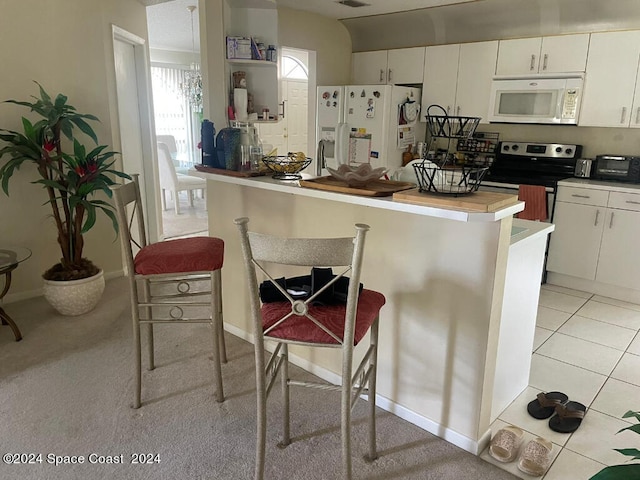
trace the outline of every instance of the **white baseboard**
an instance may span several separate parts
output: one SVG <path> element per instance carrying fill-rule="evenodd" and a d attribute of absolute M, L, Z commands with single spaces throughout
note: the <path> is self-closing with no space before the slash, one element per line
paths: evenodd
<path fill-rule="evenodd" d="M 477 441 L 456 432 L 441 425 L 436 422 L 394 402 L 378 393 L 375 400 L 377 406 L 447 441 L 475 455 L 479 455 L 490 442 L 491 434 L 490 429 Z M 290 353 L 289 358 L 291 363 L 309 372 L 330 383 L 337 385 L 341 384 L 341 376 L 331 371 L 316 365 L 307 360 Z M 225 324 L 225 330 L 253 344 L 253 336 L 233 325 Z"/>

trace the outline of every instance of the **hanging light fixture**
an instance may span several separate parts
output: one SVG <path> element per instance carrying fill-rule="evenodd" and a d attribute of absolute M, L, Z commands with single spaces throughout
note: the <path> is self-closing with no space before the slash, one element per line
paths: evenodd
<path fill-rule="evenodd" d="M 194 112 L 201 112 L 203 104 L 202 101 L 202 77 L 200 71 L 198 62 L 196 61 L 195 46 L 194 21 L 193 16 L 196 6 L 191 5 L 186 7 L 189 11 L 191 16 L 191 25 L 192 47 L 193 62 L 191 64 L 191 68 L 185 72 L 185 77 L 184 82 L 180 86 L 182 91 Z"/>

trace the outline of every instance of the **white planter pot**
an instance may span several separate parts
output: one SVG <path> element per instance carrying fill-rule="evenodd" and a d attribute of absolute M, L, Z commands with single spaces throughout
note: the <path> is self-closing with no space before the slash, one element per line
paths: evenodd
<path fill-rule="evenodd" d="M 44 280 L 43 294 L 46 299 L 60 314 L 72 316 L 84 314 L 92 310 L 97 304 L 101 298 L 105 287 L 105 282 L 102 269 L 95 276 L 79 280 L 63 281 L 56 281 Z"/>

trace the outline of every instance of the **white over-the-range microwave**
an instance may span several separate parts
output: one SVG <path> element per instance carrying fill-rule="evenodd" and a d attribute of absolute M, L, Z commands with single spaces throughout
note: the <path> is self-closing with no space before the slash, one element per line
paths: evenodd
<path fill-rule="evenodd" d="M 583 91 L 584 75 L 537 75 L 535 76 L 509 76 L 493 77 L 488 118 L 489 122 L 577 125 Z"/>

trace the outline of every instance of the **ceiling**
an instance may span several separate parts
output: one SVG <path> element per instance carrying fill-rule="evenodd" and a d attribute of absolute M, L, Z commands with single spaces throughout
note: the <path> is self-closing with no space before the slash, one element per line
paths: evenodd
<path fill-rule="evenodd" d="M 343 5 L 334 0 L 228 0 L 234 7 L 249 8 L 266 8 L 283 7 L 312 12 L 336 19 L 344 19 L 386 14 L 453 4 L 482 1 L 484 0 L 359 0 L 369 5 L 355 8 Z M 138 0 L 147 6 L 147 10 L 149 37 L 149 44 L 151 48 L 179 51 L 192 51 L 191 26 L 191 18 L 187 6 L 191 5 L 198 6 L 198 0 Z M 199 52 L 199 40 L 197 32 L 199 31 L 198 10 L 194 10 L 195 51 Z"/>

